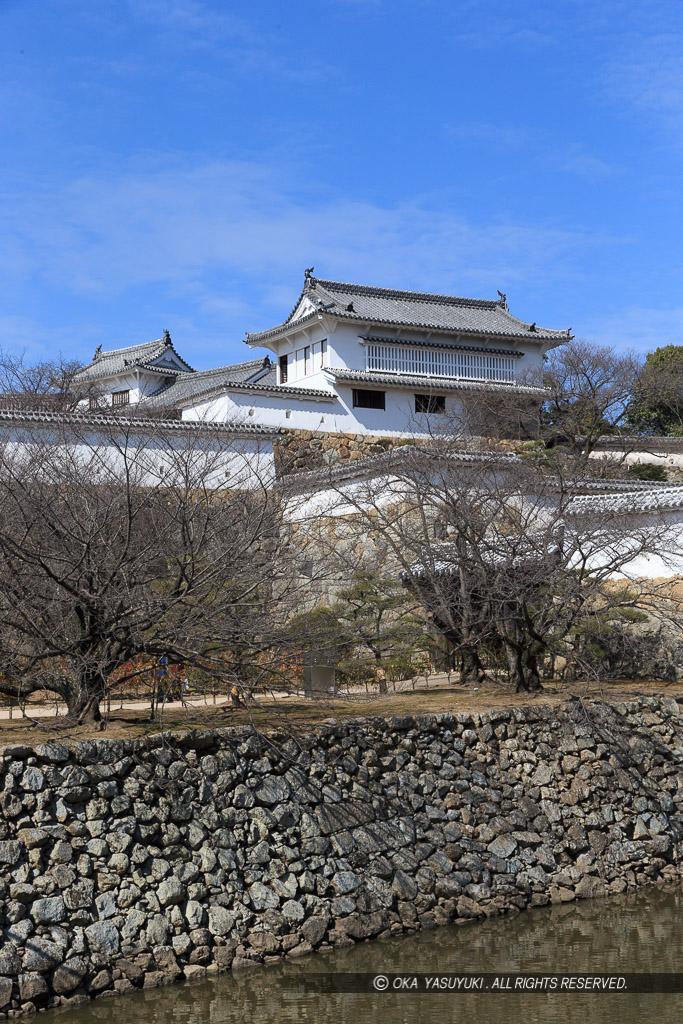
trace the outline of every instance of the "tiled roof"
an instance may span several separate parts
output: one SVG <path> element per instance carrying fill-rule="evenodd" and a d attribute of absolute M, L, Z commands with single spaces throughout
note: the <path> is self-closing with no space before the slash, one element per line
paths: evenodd
<path fill-rule="evenodd" d="M 151 405 L 155 407 L 173 407 L 213 389 L 227 381 L 243 383 L 252 379 L 265 379 L 271 376 L 275 377 L 275 368 L 262 357 L 247 361 L 207 370 L 177 374 L 174 381 L 167 385 L 163 384 L 152 394 L 143 399 L 144 406 Z"/>
<path fill-rule="evenodd" d="M 633 514 L 679 510 L 683 509 L 683 484 L 678 486 L 652 487 L 645 490 L 634 490 L 626 493 L 577 496 L 571 499 L 566 510 L 568 514 Z"/>
<path fill-rule="evenodd" d="M 336 380 L 389 386 L 417 388 L 430 391 L 438 390 L 512 391 L 516 393 L 527 394 L 541 397 L 547 394 L 547 389 L 525 385 L 518 385 L 513 383 L 481 381 L 457 380 L 450 378 L 427 377 L 369 371 L 358 371 L 341 368 L 326 368 L 326 372 L 332 374 Z"/>
<path fill-rule="evenodd" d="M 569 330 L 555 330 L 538 327 L 534 324 L 522 321 L 510 314 L 503 299 L 496 301 L 372 287 L 325 280 L 310 277 L 306 281 L 303 291 L 287 321 L 269 330 L 247 334 L 246 340 L 250 344 L 284 333 L 298 323 L 305 323 L 325 313 L 337 318 L 358 322 L 366 322 L 482 336 L 517 338 L 554 344 L 560 344 L 571 337 Z M 314 305 L 314 311 L 297 320 L 291 319 L 304 294 Z"/>
<path fill-rule="evenodd" d="M 172 353 L 180 361 L 185 372 L 194 372 L 192 368 L 176 351 L 169 336 L 163 338 L 137 345 L 110 350 L 100 352 L 95 358 L 76 375 L 76 379 L 85 380 L 91 380 L 123 373 L 133 368 L 140 368 L 149 369 L 159 373 L 180 371 L 150 365 L 153 361 L 166 353 Z"/>
<path fill-rule="evenodd" d="M 266 364 L 262 358 L 231 366 L 179 376 L 175 383 L 168 387 L 157 390 L 154 394 L 143 400 L 142 405 L 158 408 L 171 407 L 178 407 L 215 393 L 221 393 L 226 391 L 255 392 L 278 395 L 284 398 L 289 396 L 334 401 L 336 396 L 330 391 L 278 384 L 275 364 Z"/>
<path fill-rule="evenodd" d="M 683 436 L 669 435 L 603 435 L 598 438 L 597 446 L 600 450 L 619 449 L 632 453 L 642 452 L 655 453 L 662 451 L 669 451 L 675 453 L 683 453 Z"/>
<path fill-rule="evenodd" d="M 231 423 L 197 420 L 162 419 L 154 417 L 132 416 L 110 413 L 64 413 L 46 410 L 0 409 L 0 424 L 5 423 L 16 425 L 38 424 L 91 427 L 109 427 L 120 425 L 122 429 L 138 431 L 142 433 L 159 430 L 177 433 L 202 433 L 258 436 L 274 438 L 282 434 L 281 429 L 250 423 Z"/>
<path fill-rule="evenodd" d="M 431 453 L 426 449 L 410 444 L 406 444 L 375 455 L 316 470 L 289 474 L 288 480 L 302 490 L 317 489 L 323 484 L 334 484 L 361 477 L 370 478 L 411 468 L 411 461 L 418 455 L 420 460 L 452 464 L 507 464 L 519 462 L 518 457 L 514 453 L 504 452 L 477 452 L 464 444 L 461 450 L 453 450 L 446 453 Z"/>

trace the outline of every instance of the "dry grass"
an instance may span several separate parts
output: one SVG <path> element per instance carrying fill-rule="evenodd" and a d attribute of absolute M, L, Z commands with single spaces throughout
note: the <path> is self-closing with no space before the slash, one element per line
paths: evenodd
<path fill-rule="evenodd" d="M 62 718 L 21 718 L 0 722 L 0 746 L 16 743 L 37 744 L 52 740 L 75 740 L 106 737 L 114 739 L 140 737 L 164 730 L 180 730 L 252 725 L 263 731 L 287 729 L 295 733 L 306 732 L 323 720 L 377 716 L 408 715 L 445 712 L 468 712 L 537 704 L 557 706 L 576 696 L 592 699 L 619 700 L 641 695 L 663 694 L 683 701 L 683 683 L 673 683 L 618 680 L 601 684 L 570 683 L 550 684 L 538 695 L 516 694 L 503 685 L 484 685 L 475 693 L 471 687 L 449 686 L 416 686 L 415 690 L 392 693 L 382 696 L 314 701 L 295 696 L 277 699 L 266 697 L 250 708 L 234 708 L 230 705 L 206 706 L 185 709 L 178 705 L 167 706 L 162 716 L 150 721 L 150 709 L 112 711 L 104 731 L 95 731 L 90 727 L 72 727 Z"/>

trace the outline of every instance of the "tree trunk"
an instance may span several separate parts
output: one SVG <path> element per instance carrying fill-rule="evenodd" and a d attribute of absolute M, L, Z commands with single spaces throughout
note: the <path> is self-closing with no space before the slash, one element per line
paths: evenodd
<path fill-rule="evenodd" d="M 382 666 L 382 658 L 381 653 L 374 651 L 374 655 L 376 664 L 375 674 L 378 682 L 379 693 L 380 695 L 388 693 L 388 689 L 385 672 Z"/>
<path fill-rule="evenodd" d="M 475 648 L 465 646 L 458 653 L 459 661 L 460 681 L 464 683 L 478 683 L 483 681 L 486 675 L 481 663 L 477 650 Z"/>
<path fill-rule="evenodd" d="M 536 692 L 542 689 L 536 655 L 524 647 L 520 647 L 507 643 L 505 647 L 507 660 L 510 672 L 510 678 L 516 692 Z"/>
<path fill-rule="evenodd" d="M 102 726 L 102 717 L 100 709 L 100 702 L 104 698 L 106 690 L 106 677 L 100 673 L 84 673 L 67 696 L 67 709 L 68 717 L 80 725 Z"/>

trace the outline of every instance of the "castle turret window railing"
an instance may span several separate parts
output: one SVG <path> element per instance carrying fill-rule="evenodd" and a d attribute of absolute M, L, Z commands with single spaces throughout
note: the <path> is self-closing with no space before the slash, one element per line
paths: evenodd
<path fill-rule="evenodd" d="M 434 377 L 456 378 L 513 382 L 515 378 L 514 367 L 514 356 L 453 349 L 372 343 L 366 345 L 366 370 L 398 373 Z"/>

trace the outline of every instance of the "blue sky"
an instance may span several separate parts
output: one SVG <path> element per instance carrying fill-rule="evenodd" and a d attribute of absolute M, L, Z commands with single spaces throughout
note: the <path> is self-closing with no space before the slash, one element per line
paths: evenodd
<path fill-rule="evenodd" d="M 549 327 L 573 327 L 576 335 L 642 351 L 683 339 L 683 277 L 683 3 L 653 0 L 450 0 L 253 0 L 250 4 L 200 0 L 0 0 L 0 346 L 42 356 L 64 353 L 88 360 L 97 344 L 107 348 L 156 338 L 168 327 L 180 352 L 198 368 L 249 358 L 243 333 L 272 326 L 288 314 L 310 264 L 322 278 L 493 298 L 505 291 L 513 314 Z"/>

